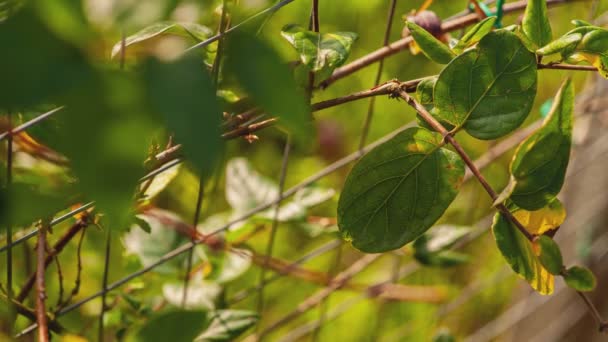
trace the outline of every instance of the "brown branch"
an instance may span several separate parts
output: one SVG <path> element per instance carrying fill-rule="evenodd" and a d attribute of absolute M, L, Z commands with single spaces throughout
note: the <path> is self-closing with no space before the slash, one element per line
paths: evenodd
<path fill-rule="evenodd" d="M 49 342 L 49 335 L 46 312 L 45 305 L 46 296 L 45 283 L 45 272 L 46 268 L 45 259 L 47 229 L 49 228 L 48 220 L 41 223 L 39 231 L 39 236 L 37 244 L 37 257 L 36 280 L 36 321 L 38 325 L 38 342 Z"/>
<path fill-rule="evenodd" d="M 351 74 L 363 68 L 406 49 L 413 40 L 411 36 L 407 36 L 366 55 L 354 61 L 335 70 L 331 76 L 320 84 L 320 88 L 326 88 L 334 82 Z M 443 23 L 441 27 L 443 33 L 455 31 L 475 23 L 479 21 L 480 19 L 477 13 L 472 13 L 449 20 Z M 518 11 L 525 9 L 528 2 L 524 0 L 505 4 L 503 8 L 505 14 Z M 547 0 L 547 5 L 549 6 L 563 3 L 572 2 L 567 0 Z"/>
<path fill-rule="evenodd" d="M 540 63 L 537 65 L 538 69 L 552 69 L 565 70 L 586 71 L 597 71 L 599 70 L 595 67 L 587 65 L 576 65 L 568 64 L 554 63 L 544 64 Z"/>
<path fill-rule="evenodd" d="M 406 92 L 400 91 L 398 95 L 417 111 L 420 115 L 431 127 L 444 136 L 444 142 L 451 144 L 489 195 L 495 201 L 498 197 L 497 193 L 492 189 L 478 169 L 464 150 L 449 132 L 434 118 L 430 115 L 426 109 L 410 96 Z M 534 240 L 534 235 L 528 232 L 525 228 L 511 213 L 504 204 L 500 203 L 496 207 L 504 217 L 508 219 L 512 224 L 516 226 L 521 233 L 531 242 Z M 608 333 L 608 321 L 604 321 L 594 305 L 584 293 L 576 291 L 582 298 L 598 324 L 599 332 Z"/>
<path fill-rule="evenodd" d="M 444 143 L 446 142 L 453 146 L 456 151 L 482 186 L 494 201 L 498 200 L 498 195 L 490 185 L 480 171 L 476 166 L 473 161 L 455 139 L 449 131 L 444 127 L 419 103 L 412 97 L 404 91 L 401 91 L 397 94 L 408 103 L 412 107 L 416 110 L 423 120 L 444 137 Z M 504 204 L 500 203 L 495 206 L 501 213 L 504 216 L 511 221 L 526 238 L 531 241 L 533 240 L 534 236 L 526 230 L 524 226 L 518 221 L 506 207 Z"/>
<path fill-rule="evenodd" d="M 266 120 L 248 125 L 239 127 L 231 131 L 222 134 L 222 138 L 227 139 L 231 139 L 243 136 L 246 136 L 251 134 L 264 128 L 269 127 L 275 124 L 278 119 L 276 118 L 271 118 Z"/>
<path fill-rule="evenodd" d="M 12 300 L 11 303 L 16 312 L 34 322 L 38 321 L 37 320 L 37 312 L 33 309 L 26 306 L 19 302 Z M 49 313 L 46 313 L 46 317 L 48 324 L 49 330 L 59 334 L 63 332 L 64 328 L 57 322 L 53 318 Z M 8 302 L 7 296 L 3 294 L 0 294 L 0 299 Z"/>
<path fill-rule="evenodd" d="M 329 295 L 342 287 L 354 276 L 363 270 L 373 262 L 379 258 L 382 254 L 367 254 L 356 261 L 348 268 L 337 275 L 328 286 L 320 290 L 298 305 L 296 309 L 268 326 L 259 334 L 258 338 L 261 338 L 269 333 L 294 319 L 316 306 Z"/>
<path fill-rule="evenodd" d="M 53 247 L 52 254 L 47 255 L 44 261 L 44 268 L 48 267 L 54 259 L 54 255 L 60 253 L 70 240 L 82 229 L 86 227 L 89 224 L 85 216 L 85 219 L 80 219 L 73 225 L 70 228 L 55 244 Z M 23 302 L 26 297 L 31 290 L 35 282 L 36 278 L 36 273 L 30 275 L 28 279 L 21 289 L 16 299 L 19 302 Z"/>

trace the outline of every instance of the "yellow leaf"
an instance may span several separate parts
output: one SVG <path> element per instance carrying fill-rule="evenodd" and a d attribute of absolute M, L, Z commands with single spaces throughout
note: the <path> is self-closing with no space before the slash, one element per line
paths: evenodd
<path fill-rule="evenodd" d="M 513 216 L 525 227 L 527 231 L 534 235 L 540 235 L 557 228 L 565 221 L 566 215 L 566 211 L 562 204 L 558 199 L 555 199 L 544 207 L 535 211 L 528 211 L 523 209 L 519 209 L 513 212 Z"/>

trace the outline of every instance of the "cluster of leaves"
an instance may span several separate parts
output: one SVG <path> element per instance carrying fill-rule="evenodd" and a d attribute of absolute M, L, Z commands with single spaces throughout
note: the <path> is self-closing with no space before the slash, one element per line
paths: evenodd
<path fill-rule="evenodd" d="M 298 145 L 306 146 L 314 134 L 308 98 L 286 63 L 269 44 L 243 29 L 230 35 L 222 61 L 222 80 L 214 80 L 210 69 L 218 62 L 217 44 L 201 49 L 202 53 L 154 57 L 146 45 L 165 36 L 175 36 L 194 44 L 211 37 L 213 30 L 199 24 L 163 21 L 145 28 L 115 44 L 110 55 L 120 63 L 104 66 L 88 54 L 87 47 L 70 25 L 57 26 L 45 16 L 45 5 L 37 2 L 14 12 L 0 26 L 0 41 L 12 48 L 0 57 L 3 80 L 0 91 L 0 109 L 12 114 L 13 121 L 32 119 L 34 113 L 61 105 L 61 114 L 39 126 L 43 134 L 34 136 L 40 143 L 24 133 L 18 137 L 50 150 L 62 162 L 59 166 L 47 159 L 43 167 L 31 161 L 15 163 L 13 185 L 0 194 L 0 222 L 24 227 L 39 219 L 50 218 L 74 204 L 93 200 L 104 228 L 122 232 L 126 250 L 147 266 L 190 239 L 180 228 L 189 227 L 175 213 L 147 207 L 184 168 L 173 167 L 144 185 L 137 184 L 151 167 L 143 161 L 152 159 L 159 150 L 155 145 L 171 136 L 192 169 L 203 177 L 210 176 L 223 149 L 221 130 L 224 113 L 234 114 L 225 96 L 243 90 L 267 113 L 277 117 Z M 184 268 L 185 258 L 178 258 L 155 269 L 165 277 L 162 294 L 170 309 L 156 312 L 154 300 L 139 302 L 127 295 L 121 297 L 131 310 L 108 315 L 106 324 L 137 340 L 166 340 L 166 336 L 186 336 L 184 340 L 217 341 L 231 340 L 257 322 L 257 316 L 252 312 L 223 310 L 216 305 L 223 286 L 243 274 L 253 262 L 248 249 L 228 247 L 220 251 L 208 246 L 198 246 L 193 260 L 206 265 L 203 272 L 194 276 L 190 284 L 187 306 L 179 311 L 184 290 L 179 271 Z M 254 208 L 275 200 L 279 194 L 279 186 L 257 173 L 244 158 L 228 161 L 226 172 L 226 200 L 233 209 L 210 217 L 197 228 L 200 233 L 214 232 Z M 287 25 L 283 34 L 301 55 L 306 71 L 327 75 L 344 62 L 357 35 L 348 33 L 318 34 Z M 293 199 L 283 202 L 278 211 L 278 220 L 299 226 L 312 235 L 332 230 L 305 221 L 308 209 L 333 197 L 334 190 L 317 187 L 306 187 L 296 192 Z M 275 210 L 258 212 L 251 220 L 235 224 L 221 237 L 228 246 L 253 229 L 274 219 Z M 185 321 L 191 331 L 173 335 L 168 329 L 173 326 L 183 328 Z M 80 13 L 79 19 L 86 28 L 86 18 Z M 50 168 L 54 170 L 53 177 L 43 173 Z M 126 70 L 115 67 L 126 62 Z M 59 9 L 72 10 L 68 5 Z"/>
<path fill-rule="evenodd" d="M 561 52 L 564 59 L 581 54 L 590 61 L 589 55 L 595 56 L 594 63 L 605 76 L 601 63 L 608 49 L 604 42 L 608 31 L 579 21 L 575 30 L 553 42 L 545 1 L 528 1 L 522 25 L 493 30 L 496 18 L 489 17 L 475 25 L 459 40 L 454 40 L 447 46 L 413 22 L 405 23 L 420 50 L 432 61 L 446 65 L 439 75 L 422 80 L 417 89 L 417 98 L 435 119 L 450 130 L 452 135 L 463 130 L 475 138 L 489 140 L 501 138 L 517 129 L 530 114 L 537 92 L 537 63 L 543 55 Z M 447 149 L 442 135 L 432 132 L 426 121 L 419 119 L 420 127 L 409 129 L 371 151 L 354 166 L 345 183 L 338 206 L 338 223 L 341 234 L 362 252 L 377 253 L 399 248 L 414 240 L 415 257 L 421 262 L 430 265 L 448 265 L 460 263 L 466 257 L 448 250 L 462 230 L 442 226 L 424 234 L 441 216 L 456 196 L 464 175 L 463 162 L 457 154 Z M 568 285 L 580 291 L 590 291 L 594 285 L 593 275 L 587 270 L 579 267 L 565 269 L 557 246 L 551 238 L 566 217 L 564 208 L 556 197 L 563 185 L 571 147 L 574 91 L 570 80 L 566 80 L 557 94 L 543 125 L 518 146 L 510 166 L 511 180 L 494 205 L 506 205 L 511 214 L 527 230 L 526 235 L 503 214 L 497 213 L 492 228 L 499 249 L 512 269 L 526 280 L 540 293 L 547 294 L 553 292 L 553 275 L 564 276 Z M 446 239 L 430 243 L 440 230 Z"/>

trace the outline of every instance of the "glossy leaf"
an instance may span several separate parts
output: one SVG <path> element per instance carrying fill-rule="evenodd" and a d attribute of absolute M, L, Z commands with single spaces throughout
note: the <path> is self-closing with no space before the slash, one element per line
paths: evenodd
<path fill-rule="evenodd" d="M 318 72 L 325 69 L 330 72 L 342 65 L 348 59 L 352 45 L 358 37 L 357 33 L 349 32 L 339 32 L 322 34 L 312 31 L 307 30 L 300 26 L 293 24 L 289 24 L 282 28 L 281 34 L 295 49 L 300 56 L 301 62 L 309 68 L 312 72 Z"/>
<path fill-rule="evenodd" d="M 553 292 L 554 284 L 554 278 L 552 274 L 544 268 L 538 256 L 540 249 L 531 242 L 509 221 L 501 214 L 497 213 L 494 218 L 492 229 L 497 245 L 503 256 L 514 271 L 523 278 L 537 291 L 542 294 L 549 294 Z M 525 227 L 527 231 L 533 235 L 539 235 L 556 229 L 562 224 L 565 219 L 565 212 L 560 202 L 556 199 L 546 207 L 540 210 L 534 211 L 528 211 L 511 205 L 511 210 L 514 217 Z"/>
<path fill-rule="evenodd" d="M 454 52 L 460 53 L 467 48 L 477 43 L 484 37 L 493 30 L 496 20 L 496 16 L 490 16 L 479 22 L 467 31 L 464 35 L 456 44 L 453 48 Z"/>
<path fill-rule="evenodd" d="M 539 255 L 539 260 L 545 269 L 549 272 L 554 275 L 559 275 L 563 268 L 563 260 L 561 252 L 559 247 L 555 241 L 551 237 L 544 235 L 540 235 L 537 241 L 540 250 Z"/>
<path fill-rule="evenodd" d="M 155 315 L 151 318 L 128 340 L 140 342 L 164 342 L 168 341 L 181 342 L 191 342 L 203 328 L 207 319 L 206 311 L 169 310 Z"/>
<path fill-rule="evenodd" d="M 205 331 L 193 340 L 197 342 L 218 342 L 233 341 L 244 332 L 255 325 L 259 318 L 258 314 L 252 311 L 238 310 L 219 310 L 209 313 L 208 318 L 210 324 Z"/>
<path fill-rule="evenodd" d="M 344 238 L 352 242 L 356 248 L 369 253 L 382 252 L 398 248 L 420 236 L 437 221 L 455 197 L 461 184 L 464 173 L 464 164 L 455 153 L 442 147 L 442 139 L 440 135 L 421 128 L 410 128 L 368 153 L 356 164 L 347 178 L 338 205 L 338 226 Z"/>
<path fill-rule="evenodd" d="M 426 56 L 433 61 L 440 64 L 447 64 L 456 56 L 448 47 L 423 28 L 417 25 L 413 22 L 407 22 L 406 25 L 418 46 L 424 54 Z"/>
<path fill-rule="evenodd" d="M 578 266 L 574 266 L 567 269 L 563 275 L 567 285 L 575 290 L 585 292 L 592 291 L 596 286 L 597 281 L 593 273 L 588 269 L 584 267 Z"/>
<path fill-rule="evenodd" d="M 220 128 L 222 112 L 217 102 L 215 87 L 203 64 L 194 56 L 189 56 L 175 61 L 166 63 L 152 59 L 145 64 L 144 71 L 149 101 L 153 109 L 162 114 L 170 130 L 175 136 L 176 141 L 182 144 L 184 153 L 188 160 L 193 163 L 198 172 L 211 172 L 216 158 L 221 148 Z"/>
<path fill-rule="evenodd" d="M 572 34 L 567 34 L 555 40 L 544 46 L 536 51 L 537 54 L 541 56 L 546 56 L 551 55 L 557 53 L 561 53 L 567 55 L 570 51 L 574 49 L 582 39 L 583 35 L 580 33 L 574 33 Z"/>
<path fill-rule="evenodd" d="M 488 33 L 479 43 L 477 48 L 469 50 L 455 58 L 440 74 L 434 89 L 434 100 L 440 118 L 458 128 L 462 127 L 471 135 L 480 139 L 495 139 L 505 135 L 520 126 L 531 110 L 536 93 L 537 80 L 536 61 L 535 55 L 528 51 L 515 34 L 504 30 Z"/>
<path fill-rule="evenodd" d="M 206 27 L 196 23 L 178 22 L 172 22 L 167 21 L 163 22 L 159 22 L 144 28 L 132 35 L 125 38 L 125 47 L 140 43 L 165 34 L 175 35 L 194 39 L 196 41 L 203 41 L 212 35 L 213 31 Z M 111 54 L 112 59 L 121 52 L 122 42 L 120 41 L 113 46 Z"/>
<path fill-rule="evenodd" d="M 542 208 L 555 198 L 561 189 L 563 184 L 569 159 L 572 136 L 572 126 L 574 103 L 574 92 L 572 82 L 568 79 L 558 91 L 549 114 L 540 128 L 518 146 L 510 166 L 512 177 L 511 181 L 515 183 L 510 198 L 517 206 L 529 210 L 534 210 Z"/>
<path fill-rule="evenodd" d="M 547 12 L 547 7 L 546 0 L 530 0 L 527 4 L 522 23 L 523 31 L 530 40 L 538 47 L 544 46 L 552 40 L 552 32 Z"/>
<path fill-rule="evenodd" d="M 303 146 L 310 146 L 313 134 L 313 128 L 309 104 L 302 91 L 301 92 L 292 76 L 291 71 L 272 48 L 252 34 L 237 31 L 231 35 L 228 42 L 226 68 L 234 75 L 245 90 L 251 95 L 255 102 L 270 114 L 279 118 L 281 124 L 285 126 L 293 135 L 297 143 Z"/>

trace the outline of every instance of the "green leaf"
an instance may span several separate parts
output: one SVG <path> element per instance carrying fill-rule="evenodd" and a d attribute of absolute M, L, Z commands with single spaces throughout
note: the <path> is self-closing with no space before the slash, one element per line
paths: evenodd
<path fill-rule="evenodd" d="M 521 125 L 531 110 L 536 93 L 537 79 L 536 58 L 533 53 L 529 52 L 515 34 L 504 30 L 499 30 L 487 34 L 474 49 L 469 50 L 457 57 L 441 72 L 434 88 L 434 100 L 440 118 L 459 128 L 463 127 L 471 135 L 480 139 L 496 139 L 509 133 Z"/>
<path fill-rule="evenodd" d="M 155 176 L 149 184 L 146 189 L 143 195 L 146 200 L 152 200 L 166 188 L 177 176 L 181 167 L 181 164 L 179 164 Z M 139 189 L 142 189 L 148 182 L 144 182 Z"/>
<path fill-rule="evenodd" d="M 45 101 L 52 102 L 60 102 L 60 97 L 73 90 L 87 85 L 94 76 L 94 72 L 79 49 L 56 35 L 47 27 L 44 22 L 27 7 L 12 16 L 0 25 L 0 41 L 5 48 L 0 55 L 0 74 L 2 78 L 0 85 L 0 108 L 4 110 L 13 111 L 26 107 L 37 105 Z"/>
<path fill-rule="evenodd" d="M 128 254 L 133 254 L 137 256 L 143 266 L 147 266 L 158 261 L 158 259 L 187 241 L 187 239 L 178 233 L 175 228 L 166 222 L 182 222 L 180 218 L 171 212 L 159 209 L 153 209 L 144 214 L 138 215 L 138 219 L 145 221 L 150 228 L 149 234 L 142 229 L 141 230 L 139 225 L 133 224 L 130 231 L 123 236 L 123 243 Z M 176 274 L 186 257 L 178 257 L 173 260 L 162 264 L 154 269 L 155 272 L 166 274 Z"/>
<path fill-rule="evenodd" d="M 202 41 L 208 38 L 213 34 L 212 30 L 202 25 L 195 23 L 177 22 L 163 21 L 144 28 L 132 35 L 125 38 L 125 47 L 144 42 L 156 37 L 167 34 L 191 38 L 196 41 Z M 122 42 L 120 41 L 113 46 L 111 54 L 111 58 L 114 58 L 121 50 Z"/>
<path fill-rule="evenodd" d="M 206 311 L 170 310 L 155 315 L 151 318 L 128 340 L 132 341 L 151 342 L 164 342 L 168 341 L 179 342 L 191 342 L 203 328 L 207 319 Z"/>
<path fill-rule="evenodd" d="M 453 49 L 456 53 L 460 53 L 469 47 L 477 43 L 490 32 L 493 30 L 495 22 L 497 18 L 494 16 L 490 16 L 481 21 L 468 30 L 465 34 L 456 44 Z"/>
<path fill-rule="evenodd" d="M 322 70 L 331 72 L 336 68 L 342 65 L 348 59 L 352 45 L 358 37 L 357 33 L 349 32 L 340 32 L 320 34 L 320 33 L 309 31 L 298 25 L 290 24 L 283 27 L 281 34 L 295 49 L 299 53 L 301 62 L 309 68 L 313 72 L 318 72 Z"/>
<path fill-rule="evenodd" d="M 565 281 L 568 286 L 578 291 L 586 292 L 591 291 L 596 287 L 597 282 L 595 277 L 593 273 L 588 269 L 584 267 L 578 266 L 574 266 L 567 269 L 563 275 Z"/>
<path fill-rule="evenodd" d="M 497 214 L 492 228 L 499 249 L 513 270 L 529 282 L 533 288 L 543 294 L 550 294 L 553 290 L 553 276 L 543 267 L 538 258 L 539 247 L 532 244 L 517 228 L 501 215 Z M 556 198 L 548 205 L 539 210 L 529 211 L 519 208 L 511 203 L 509 207 L 515 219 L 525 227 L 526 231 L 534 236 L 539 236 L 549 232 L 554 233 L 565 220 L 566 216 L 565 210 L 560 201 Z"/>
<path fill-rule="evenodd" d="M 563 268 L 563 260 L 561 252 L 559 247 L 551 237 L 544 235 L 540 235 L 537 241 L 540 248 L 539 260 L 545 269 L 550 273 L 554 275 L 559 275 Z"/>
<path fill-rule="evenodd" d="M 596 29 L 584 35 L 579 45 L 577 46 L 576 51 L 581 53 L 582 56 L 598 69 L 598 71 L 604 78 L 608 78 L 608 30 L 601 28 Z"/>
<path fill-rule="evenodd" d="M 510 166 L 512 177 L 511 181 L 515 183 L 510 199 L 519 207 L 529 210 L 534 210 L 542 208 L 554 199 L 561 189 L 564 182 L 567 167 L 569 160 L 572 135 L 572 126 L 574 102 L 574 92 L 572 82 L 568 79 L 563 84 L 556 96 L 549 114 L 540 128 L 518 146 Z"/>
<path fill-rule="evenodd" d="M 417 86 L 416 91 L 416 95 L 419 101 L 435 119 L 439 121 L 446 129 L 450 130 L 454 128 L 454 126 L 440 119 L 434 104 L 433 90 L 438 77 L 434 76 L 421 80 Z M 433 131 L 433 128 L 417 114 L 416 119 L 419 126 Z"/>
<path fill-rule="evenodd" d="M 194 165 L 197 171 L 205 173 L 211 172 L 222 145 L 220 136 L 221 132 L 220 128 L 222 112 L 217 102 L 215 87 L 204 66 L 196 56 L 187 56 L 178 60 L 166 63 L 151 58 L 145 65 L 143 71 L 147 87 L 148 99 L 152 107 L 163 115 L 170 131 L 175 135 L 176 140 L 183 145 L 184 154 Z"/>
<path fill-rule="evenodd" d="M 424 54 L 426 56 L 433 61 L 440 64 L 447 64 L 456 56 L 448 47 L 423 28 L 414 23 L 408 21 L 406 25 L 410 32 L 416 43 Z"/>
<path fill-rule="evenodd" d="M 447 267 L 455 266 L 469 261 L 469 256 L 465 254 L 455 252 L 449 250 L 453 245 L 467 235 L 472 230 L 468 227 L 444 225 L 440 225 L 432 228 L 426 233 L 413 242 L 414 254 L 414 258 L 422 264 L 430 266 Z"/>
<path fill-rule="evenodd" d="M 277 199 L 279 194 L 279 189 L 277 184 L 270 179 L 259 174 L 246 158 L 234 158 L 229 160 L 226 166 L 226 186 L 225 190 L 226 200 L 237 216 L 241 215 L 260 205 L 268 203 Z"/>
<path fill-rule="evenodd" d="M 231 35 L 227 45 L 227 58 L 225 66 L 237 79 L 242 86 L 253 98 L 255 102 L 270 114 L 279 118 L 281 123 L 293 134 L 296 142 L 303 146 L 310 146 L 313 134 L 313 128 L 309 103 L 305 96 L 298 88 L 290 70 L 273 49 L 255 36 L 249 33 L 238 31 Z"/>
<path fill-rule="evenodd" d="M 149 233 L 151 233 L 152 228 L 151 227 L 149 223 L 145 220 L 139 217 L 135 216 L 134 219 L 134 225 L 135 225 L 141 228 L 144 232 Z"/>
<path fill-rule="evenodd" d="M 177 307 L 182 307 L 189 310 L 195 310 L 200 309 L 211 310 L 215 309 L 215 303 L 217 299 L 222 292 L 222 287 L 218 284 L 201 280 L 201 276 L 197 274 L 189 282 L 188 287 L 188 291 L 185 304 L 183 303 L 184 293 L 184 281 L 165 283 L 162 288 L 162 293 L 165 300 L 170 304 Z"/>
<path fill-rule="evenodd" d="M 464 175 L 464 166 L 462 160 L 453 152 L 442 147 L 442 137 L 438 134 L 422 128 L 413 127 L 406 130 L 387 142 L 377 147 L 366 155 L 356 164 L 347 178 L 338 205 L 338 226 L 344 238 L 352 242 L 357 249 L 370 253 L 383 252 L 399 248 L 420 236 L 436 222 L 456 196 Z"/>
<path fill-rule="evenodd" d="M 211 323 L 204 332 L 195 338 L 194 341 L 199 342 L 216 342 L 233 341 L 244 332 L 255 325 L 259 318 L 258 314 L 252 311 L 238 310 L 219 310 L 209 313 L 208 319 Z"/>
<path fill-rule="evenodd" d="M 567 34 L 549 43 L 536 51 L 537 54 L 541 56 L 546 56 L 551 55 L 557 53 L 561 53 L 564 55 L 568 55 L 578 44 L 582 39 L 583 35 L 580 33 L 574 33 L 570 34 Z"/>
<path fill-rule="evenodd" d="M 523 31 L 529 39 L 539 47 L 544 46 L 552 40 L 552 32 L 547 12 L 546 0 L 530 0 L 527 4 L 522 23 Z"/>

